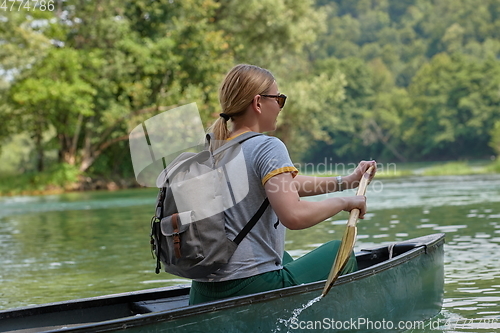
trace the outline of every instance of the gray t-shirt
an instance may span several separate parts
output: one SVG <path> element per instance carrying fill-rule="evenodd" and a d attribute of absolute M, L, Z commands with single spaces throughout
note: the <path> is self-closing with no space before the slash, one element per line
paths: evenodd
<path fill-rule="evenodd" d="M 243 187 L 248 186 L 248 194 L 236 205 L 225 210 L 226 220 L 226 229 L 229 239 L 234 239 L 256 212 L 266 198 L 264 184 L 273 176 L 286 172 L 291 172 L 294 177 L 298 172 L 291 161 L 285 145 L 278 138 L 262 135 L 247 140 L 241 144 L 241 149 L 245 162 L 246 175 L 240 175 L 248 178 L 248 185 L 243 177 L 238 183 Z M 269 206 L 254 227 L 241 242 L 228 264 L 206 278 L 196 280 L 202 282 L 224 281 L 244 278 L 271 271 L 282 269 L 282 259 L 284 250 L 285 228 L 279 221 L 271 206 Z M 237 190 L 238 184 L 232 181 L 231 186 Z"/>

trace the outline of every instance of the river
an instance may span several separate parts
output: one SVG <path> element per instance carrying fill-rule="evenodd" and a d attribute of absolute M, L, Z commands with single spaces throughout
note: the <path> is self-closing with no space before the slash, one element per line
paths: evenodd
<path fill-rule="evenodd" d="M 0 197 L 0 310 L 43 303 L 179 284 L 190 282 L 164 273 L 158 275 L 154 273 L 155 262 L 151 255 L 149 245 L 149 224 L 157 191 L 153 189 L 137 189 L 112 192 L 91 192 L 38 196 Z M 369 213 L 358 224 L 357 250 L 384 243 L 440 232 L 446 233 L 445 256 L 445 297 L 442 313 L 436 318 L 441 325 L 419 332 L 498 332 L 500 328 L 500 266 L 498 262 L 500 250 L 500 175 L 477 175 L 472 176 L 410 177 L 374 181 L 370 186 L 367 195 Z M 324 242 L 341 237 L 348 214 L 343 213 L 310 229 L 299 231 L 288 231 L 286 248 L 292 256 L 298 257 Z M 341 195 L 353 195 L 351 191 L 344 191 Z M 489 319 L 489 326 L 484 324 Z"/>

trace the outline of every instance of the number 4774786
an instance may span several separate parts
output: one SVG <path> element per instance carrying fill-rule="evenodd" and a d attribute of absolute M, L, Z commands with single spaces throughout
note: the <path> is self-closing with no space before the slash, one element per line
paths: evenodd
<path fill-rule="evenodd" d="M 1 5 L 0 10 L 7 11 L 53 11 L 55 8 L 53 0 L 48 1 L 38 0 L 3 0 Z"/>

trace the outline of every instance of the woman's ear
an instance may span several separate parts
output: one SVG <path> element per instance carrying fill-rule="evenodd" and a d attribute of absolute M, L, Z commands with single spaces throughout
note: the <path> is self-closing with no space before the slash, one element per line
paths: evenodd
<path fill-rule="evenodd" d="M 262 99 L 260 95 L 255 95 L 252 101 L 252 106 L 253 110 L 259 113 L 261 113 L 261 105 Z"/>

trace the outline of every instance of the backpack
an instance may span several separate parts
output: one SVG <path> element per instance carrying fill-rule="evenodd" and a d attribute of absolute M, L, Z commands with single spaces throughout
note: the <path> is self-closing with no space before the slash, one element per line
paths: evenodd
<path fill-rule="evenodd" d="M 166 272 L 189 279 L 204 278 L 215 272 L 228 262 L 239 244 L 258 221 L 270 203 L 266 198 L 254 215 L 234 239 L 228 239 L 226 232 L 224 211 L 240 202 L 248 193 L 248 180 L 246 176 L 246 166 L 240 143 L 262 134 L 253 132 L 247 132 L 224 144 L 212 153 L 208 148 L 212 136 L 207 134 L 207 143 L 204 150 L 198 153 L 183 152 L 162 171 L 157 180 L 157 186 L 160 188 L 157 199 L 155 214 L 151 220 L 151 248 L 156 261 L 156 274 L 160 272 L 162 262 Z M 245 176 L 241 178 L 242 170 Z"/>

